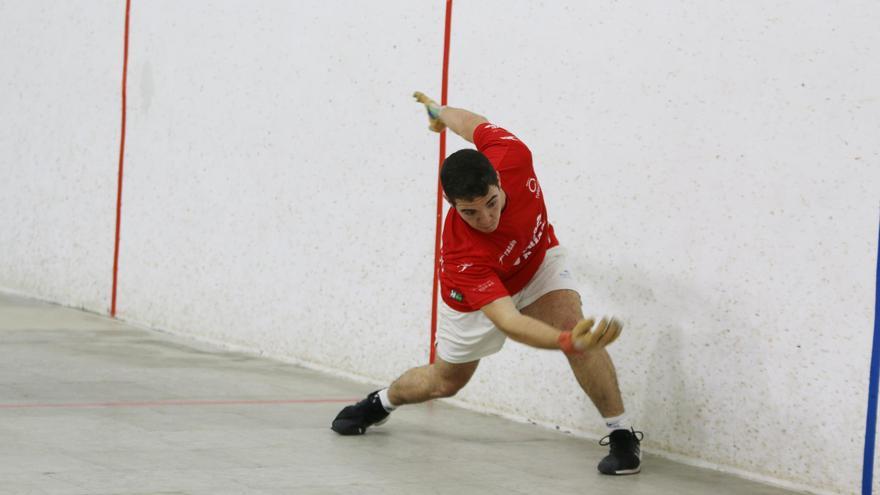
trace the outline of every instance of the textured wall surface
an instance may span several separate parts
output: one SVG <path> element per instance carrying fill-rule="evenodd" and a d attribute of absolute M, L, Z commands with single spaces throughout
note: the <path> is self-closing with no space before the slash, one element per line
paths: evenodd
<path fill-rule="evenodd" d="M 390 12 L 357 2 L 342 4 L 262 2 L 258 5 L 230 2 L 185 3 L 152 2 L 133 12 L 131 65 L 131 115 L 127 164 L 126 209 L 120 276 L 120 316 L 155 326 L 252 347 L 383 380 L 428 358 L 436 183 L 436 137 L 423 127 L 423 114 L 411 100 L 412 89 L 438 81 L 441 31 L 436 21 L 442 10 L 401 3 Z"/>
<path fill-rule="evenodd" d="M 587 311 L 623 314 L 629 325 L 613 352 L 626 399 L 649 438 L 646 446 L 766 475 L 851 494 L 858 487 L 871 338 L 880 179 L 880 31 L 880 6 L 873 2 L 740 4 L 689 1 L 657 4 L 517 5 L 506 9 L 503 22 L 488 30 L 485 20 L 496 18 L 498 2 L 465 2 L 458 6 L 451 94 L 458 105 L 476 107 L 531 145 L 557 234 L 574 254 L 574 268 L 584 286 Z M 535 360 L 531 351 L 516 349 L 479 370 L 480 386 L 466 390 L 464 398 L 599 433 L 596 413 L 570 381 L 532 378 L 564 367 Z"/>
<path fill-rule="evenodd" d="M 110 306 L 119 143 L 121 73 L 124 7 L 117 2 L 93 2 L 87 8 L 62 1 L 18 2 L 0 0 L 0 58 L 4 63 L 0 75 L 0 287 L 104 313 Z"/>
<path fill-rule="evenodd" d="M 628 407 L 647 436 L 646 448 L 823 491 L 851 494 L 858 487 L 870 351 L 880 180 L 879 5 L 869 2 L 751 3 L 693 2 L 630 5 L 613 2 L 459 2 L 454 11 L 450 103 L 482 113 L 530 144 L 558 237 L 568 246 L 589 313 L 616 313 L 629 325 L 612 350 Z M 385 381 L 427 360 L 437 137 L 426 130 L 424 114 L 408 97 L 415 88 L 439 96 L 443 2 L 390 2 L 381 10 L 363 2 L 153 2 L 133 5 L 129 75 L 129 112 L 118 315 L 147 325 Z M 1 182 L 0 286 L 102 311 L 109 297 L 123 11 L 117 5 L 93 4 L 85 13 L 45 1 L 12 7 L 0 2 L 0 51 L 17 69 L 2 75 L 1 168 L 12 181 Z M 511 344 L 484 363 L 459 398 L 470 405 L 594 435 L 604 428 L 559 354 Z M 449 152 L 467 143 L 452 137 Z"/>

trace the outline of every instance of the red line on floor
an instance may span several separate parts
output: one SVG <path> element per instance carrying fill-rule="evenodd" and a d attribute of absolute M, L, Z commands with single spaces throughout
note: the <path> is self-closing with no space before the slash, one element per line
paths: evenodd
<path fill-rule="evenodd" d="M 0 409 L 28 409 L 51 408 L 111 408 L 144 407 L 189 406 L 240 405 L 268 405 L 301 404 L 342 403 L 350 403 L 357 402 L 361 398 L 319 398 L 317 399 L 291 399 L 269 400 L 170 400 L 148 401 L 114 402 L 68 403 L 36 403 L 14 404 L 0 404 Z"/>

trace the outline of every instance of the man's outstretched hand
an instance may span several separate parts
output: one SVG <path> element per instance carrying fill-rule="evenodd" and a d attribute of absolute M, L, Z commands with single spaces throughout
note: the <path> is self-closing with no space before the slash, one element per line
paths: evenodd
<path fill-rule="evenodd" d="M 429 130 L 440 133 L 447 127 L 440 119 L 441 106 L 423 93 L 416 91 L 413 95 L 417 102 L 425 105 L 429 118 Z"/>
<path fill-rule="evenodd" d="M 598 323 L 592 318 L 584 319 L 577 323 L 571 332 L 571 341 L 573 349 L 577 352 L 588 352 L 600 349 L 614 342 L 619 336 L 622 331 L 622 324 L 613 317 L 609 318 L 602 318 Z"/>

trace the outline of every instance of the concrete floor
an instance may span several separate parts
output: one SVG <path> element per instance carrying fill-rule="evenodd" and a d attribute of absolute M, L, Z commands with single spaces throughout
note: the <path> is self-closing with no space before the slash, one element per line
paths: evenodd
<path fill-rule="evenodd" d="M 461 410 L 441 403 L 407 407 L 395 412 L 390 422 L 361 437 L 338 437 L 328 426 L 340 407 L 360 398 L 372 388 L 290 365 L 243 354 L 222 352 L 83 312 L 0 294 L 0 494 L 383 494 L 649 494 L 776 495 L 790 492 L 647 455 L 640 475 L 616 478 L 600 476 L 594 467 L 606 451 L 595 443 L 541 428 Z"/>

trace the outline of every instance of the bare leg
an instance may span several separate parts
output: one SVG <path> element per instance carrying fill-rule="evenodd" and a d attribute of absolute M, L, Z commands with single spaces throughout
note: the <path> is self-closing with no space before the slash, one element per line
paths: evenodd
<path fill-rule="evenodd" d="M 623 414 L 625 410 L 620 392 L 615 369 L 612 361 L 606 350 L 602 349 L 593 353 L 568 357 L 570 365 L 578 382 L 590 398 L 602 416 L 606 418 L 614 417 Z"/>
<path fill-rule="evenodd" d="M 479 361 L 458 364 L 448 363 L 438 357 L 434 364 L 410 369 L 392 383 L 388 391 L 388 397 L 393 405 L 414 404 L 433 399 L 453 396 L 468 382 L 475 371 Z"/>
<path fill-rule="evenodd" d="M 624 413 L 624 407 L 620 392 L 615 369 L 610 357 L 605 349 L 585 354 L 568 356 L 569 363 L 578 382 L 603 417 L 614 417 Z M 522 313 L 540 320 L 561 330 L 571 330 L 579 320 L 583 318 L 580 297 L 574 290 L 558 290 L 546 294 L 533 303 L 522 309 Z"/>

